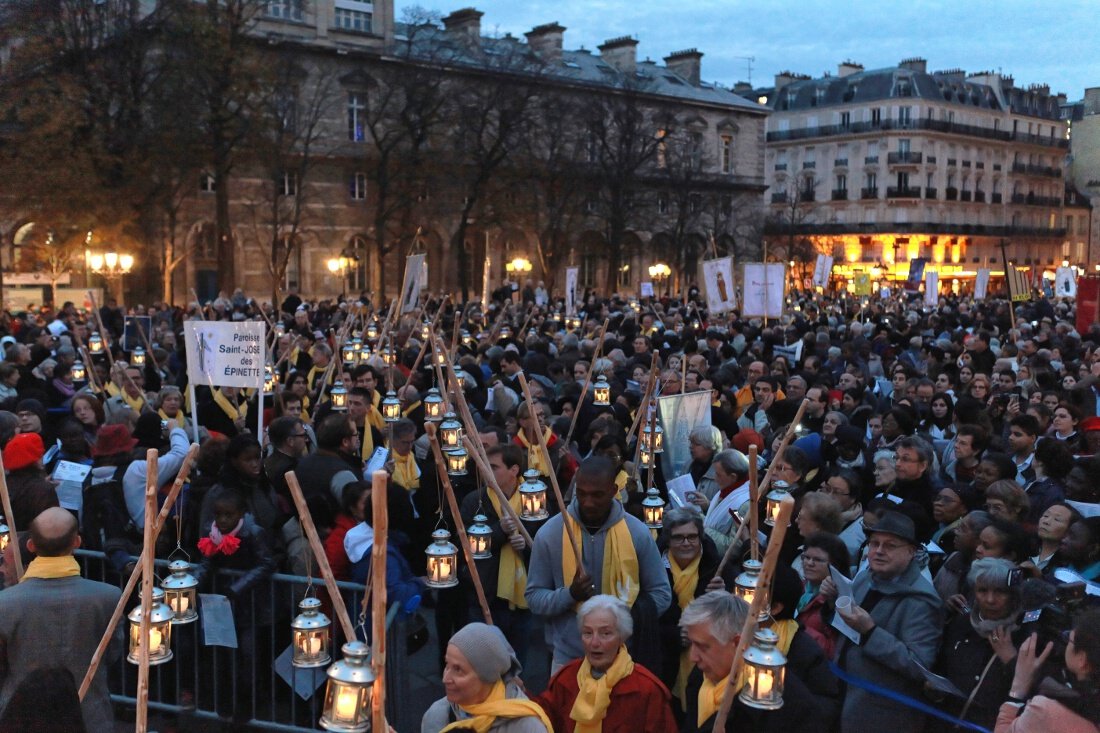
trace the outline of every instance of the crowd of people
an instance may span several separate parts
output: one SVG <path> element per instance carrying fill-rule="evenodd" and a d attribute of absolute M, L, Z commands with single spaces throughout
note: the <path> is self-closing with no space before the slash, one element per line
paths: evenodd
<path fill-rule="evenodd" d="M 201 307 L 60 308 L 5 314 L 0 322 L 0 440 L 14 526 L 26 535 L 10 544 L 28 560 L 27 582 L 0 592 L 0 670 L 9 670 L 0 689 L 0 723 L 29 705 L 25 687 L 68 673 L 79 684 L 98 615 L 86 614 L 44 655 L 28 654 L 44 627 L 16 621 L 72 592 L 75 547 L 101 551 L 121 582 L 141 548 L 148 451 L 155 449 L 162 500 L 198 434 L 198 457 L 156 554 L 166 558 L 178 545 L 198 561 L 197 578 L 231 600 L 240 632 L 277 622 L 247 600 L 274 572 L 316 576 L 317 568 L 286 474 L 293 470 L 335 577 L 362 583 L 369 577 L 373 489 L 365 467 L 375 455 L 389 474 L 386 592 L 407 613 L 430 606 L 444 696 L 423 715 L 422 733 L 467 729 L 518 732 L 709 731 L 727 688 L 739 693 L 745 682 L 729 680 L 749 605 L 731 591 L 753 554 L 750 514 L 766 510 L 747 501 L 750 474 L 768 475 L 795 499 L 795 515 L 781 542 L 765 621 L 786 661 L 781 708 L 763 709 L 741 694 L 731 702 L 727 731 L 947 731 L 961 725 L 995 732 L 1100 731 L 1100 432 L 1100 326 L 1078 333 L 1071 302 L 944 299 L 934 309 L 900 296 L 872 300 L 796 292 L 778 321 L 709 313 L 695 288 L 681 299 L 583 296 L 575 316 L 543 289 L 526 288 L 483 309 L 427 297 L 420 310 L 391 320 L 384 304 L 338 298 L 309 304 L 294 294 L 276 308 L 233 293 Z M 429 587 L 425 551 L 440 526 L 456 533 L 426 430 L 425 403 L 440 395 L 468 404 L 467 434 L 485 453 L 499 496 L 471 458 L 465 475 L 450 476 L 464 524 L 485 523 L 491 530 L 491 556 L 461 567 L 456 588 Z M 189 384 L 183 322 L 197 319 L 268 322 L 272 391 Z M 689 429 L 690 462 L 677 472 L 657 453 L 652 471 L 639 467 L 639 427 L 650 419 L 649 398 L 708 393 L 710 414 Z M 516 521 L 528 470 L 564 494 L 564 512 L 551 497 L 545 519 Z M 433 321 L 462 387 L 460 396 L 438 383 L 426 332 Z M 523 668 L 537 663 L 532 637 L 543 633 L 551 675 L 544 690 L 524 685 Z M 110 714 L 106 682 L 100 678 L 82 707 L 88 731 Z M 137 363 L 126 315 L 149 316 L 144 364 Z M 667 505 L 659 530 L 644 521 L 643 501 L 653 486 Z M 101 584 L 77 589 L 107 608 L 119 590 Z M 384 421 L 381 403 L 391 391 L 400 403 L 400 419 Z M 599 377 L 610 385 L 610 405 L 596 403 L 591 385 Z M 89 468 L 83 481 L 56 470 L 61 463 Z M 488 626 L 474 588 L 475 571 L 493 620 Z M 346 360 L 341 334 L 366 345 Z M 668 485 L 690 475 L 692 490 L 679 494 Z M 331 393 L 346 389 L 346 408 L 334 407 Z M 774 530 L 760 520 L 762 548 Z M 6 556 L 4 583 L 15 582 Z"/>

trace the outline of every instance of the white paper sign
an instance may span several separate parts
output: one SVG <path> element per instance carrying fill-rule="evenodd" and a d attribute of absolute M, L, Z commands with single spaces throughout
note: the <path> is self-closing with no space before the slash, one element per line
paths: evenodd
<path fill-rule="evenodd" d="M 387 448 L 383 447 L 377 447 L 372 454 L 367 463 L 364 473 L 364 480 L 370 481 L 375 471 L 382 470 L 389 456 L 389 452 Z"/>
<path fill-rule="evenodd" d="M 566 271 L 565 298 L 565 303 L 566 315 L 577 315 L 577 290 L 578 284 L 579 268 L 575 267 L 568 267 Z"/>
<path fill-rule="evenodd" d="M 816 287 L 827 288 L 834 260 L 833 256 L 818 254 L 816 262 L 813 277 L 813 285 Z"/>
<path fill-rule="evenodd" d="M 781 356 L 785 357 L 790 365 L 794 365 L 800 363 L 804 341 L 798 340 L 792 345 L 786 346 L 773 345 L 773 357 Z"/>
<path fill-rule="evenodd" d="M 237 648 L 238 644 L 231 602 L 226 596 L 214 594 L 199 594 L 201 613 L 200 615 L 204 634 L 204 646 L 221 646 L 231 648 Z"/>
<path fill-rule="evenodd" d="M 938 272 L 932 271 L 926 271 L 925 276 L 925 291 L 924 304 L 935 307 L 938 303 Z"/>
<path fill-rule="evenodd" d="M 679 507 L 694 506 L 689 499 L 690 494 L 696 490 L 696 485 L 690 473 L 685 473 L 684 475 L 678 476 L 668 480 L 666 483 L 670 500 Z"/>
<path fill-rule="evenodd" d="M 786 266 L 782 263 L 751 263 L 744 266 L 743 294 L 744 300 L 743 317 L 765 317 L 778 318 L 783 315 L 785 290 Z"/>
<path fill-rule="evenodd" d="M 986 298 L 990 276 L 990 268 L 980 268 L 977 272 L 975 283 L 975 289 L 974 294 L 975 300 L 981 300 Z"/>
<path fill-rule="evenodd" d="M 838 598 L 846 596 L 851 598 L 852 585 L 852 581 L 849 579 L 834 566 L 830 566 L 830 575 L 838 591 Z M 860 640 L 860 634 L 850 627 L 844 620 L 838 610 L 835 614 L 831 626 L 854 643 L 858 644 Z M 851 602 L 855 603 L 854 597 Z"/>
<path fill-rule="evenodd" d="M 654 287 L 652 281 L 644 281 L 640 283 L 640 293 L 641 297 L 654 297 Z"/>
<path fill-rule="evenodd" d="M 1096 516 L 1100 516 L 1100 504 L 1081 502 L 1067 499 L 1066 503 L 1081 513 L 1082 516 L 1086 518 Z"/>
<path fill-rule="evenodd" d="M 708 311 L 712 314 L 722 313 L 736 308 L 736 291 L 734 286 L 733 267 L 733 260 L 731 256 L 717 259 L 704 261 L 702 265 Z"/>
<path fill-rule="evenodd" d="M 1076 280 L 1071 267 L 1058 267 L 1055 274 L 1055 297 L 1064 298 L 1076 298 L 1077 288 Z"/>
<path fill-rule="evenodd" d="M 263 388 L 266 343 L 265 338 L 265 323 L 253 321 L 189 321 L 184 324 L 189 378 L 192 384 L 198 385 L 255 388 Z"/>
<path fill-rule="evenodd" d="M 69 482 L 82 483 L 92 468 L 91 465 L 85 465 L 69 461 L 61 460 L 58 463 L 51 477 L 52 479 L 63 482 Z"/>

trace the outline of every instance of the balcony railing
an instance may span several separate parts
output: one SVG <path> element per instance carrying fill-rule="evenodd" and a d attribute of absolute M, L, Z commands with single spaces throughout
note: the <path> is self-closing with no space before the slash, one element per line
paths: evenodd
<path fill-rule="evenodd" d="M 924 190 L 924 197 L 927 199 L 936 199 L 938 191 L 937 188 L 931 187 L 926 187 Z"/>
<path fill-rule="evenodd" d="M 972 192 L 968 190 L 962 190 L 960 193 L 959 200 L 964 202 L 968 202 L 972 200 Z"/>
<path fill-rule="evenodd" d="M 782 204 L 787 202 L 787 196 L 786 192 L 780 192 L 776 193 L 771 193 L 771 204 Z"/>
<path fill-rule="evenodd" d="M 892 186 L 887 188 L 887 198 L 919 199 L 921 195 L 921 189 L 918 187 L 896 187 Z"/>
<path fill-rule="evenodd" d="M 1001 204 L 1003 201 L 1003 195 L 1000 193 L 992 193 L 991 196 L 991 204 Z"/>
<path fill-rule="evenodd" d="M 876 156 L 866 156 L 864 160 L 865 165 L 871 165 L 878 164 L 879 160 L 879 156 L 875 155 Z"/>
<path fill-rule="evenodd" d="M 953 158 L 948 158 L 947 160 L 947 164 L 949 167 L 953 167 L 957 166 L 957 159 Z"/>
<path fill-rule="evenodd" d="M 861 189 L 861 199 L 874 199 L 878 198 L 878 189 L 875 187 L 865 187 Z"/>
<path fill-rule="evenodd" d="M 848 167 L 848 158 L 838 158 L 834 160 L 834 167 Z"/>
<path fill-rule="evenodd" d="M 928 155 L 930 156 L 926 156 L 926 163 L 931 164 L 936 164 L 937 162 L 937 157 L 933 155 Z"/>
<path fill-rule="evenodd" d="M 1054 228 L 965 224 L 950 224 L 935 222 L 884 222 L 864 223 L 802 223 L 794 226 L 778 224 L 771 224 L 766 229 L 766 233 L 829 234 L 867 234 L 900 232 L 945 235 L 1023 236 L 1059 239 L 1065 235 L 1066 228 Z"/>
<path fill-rule="evenodd" d="M 945 189 L 945 200 L 952 201 L 958 200 L 958 189 L 954 187 L 949 187 Z"/>
<path fill-rule="evenodd" d="M 777 163 L 773 166 L 775 171 L 786 171 L 788 167 L 788 163 Z"/>
<path fill-rule="evenodd" d="M 1022 205 L 1027 203 L 1027 195 L 1020 193 L 1014 193 L 1011 198 L 1011 203 L 1016 204 Z"/>
<path fill-rule="evenodd" d="M 984 191 L 974 191 L 974 201 L 978 203 L 985 203 L 986 199 L 986 195 Z"/>
<path fill-rule="evenodd" d="M 913 165 L 922 163 L 923 157 L 922 152 L 899 152 L 888 153 L 888 164 L 892 165 L 907 164 Z"/>
<path fill-rule="evenodd" d="M 802 164 L 802 169 L 806 170 L 816 169 L 816 161 L 804 161 Z"/>
<path fill-rule="evenodd" d="M 984 162 L 979 161 L 975 163 L 975 168 L 978 170 L 984 170 L 985 166 Z"/>
<path fill-rule="evenodd" d="M 965 168 L 970 168 L 971 166 L 971 161 L 965 160 L 963 161 L 962 162 L 962 167 Z"/>
<path fill-rule="evenodd" d="M 847 189 L 834 189 L 831 193 L 831 199 L 835 201 L 848 200 L 848 193 Z"/>
<path fill-rule="evenodd" d="M 815 191 L 816 190 L 811 189 L 800 191 L 799 196 L 799 202 L 812 202 L 816 200 Z"/>
<path fill-rule="evenodd" d="M 1016 140 L 1047 147 L 1068 148 L 1068 140 L 1061 138 L 1054 138 L 1006 131 L 942 120 L 916 119 L 903 124 L 891 119 L 884 119 L 875 121 L 833 125 L 817 126 L 786 130 L 767 132 L 767 142 L 779 142 L 831 136 L 895 130 L 924 130 L 975 137 L 990 140 L 1005 141 Z"/>

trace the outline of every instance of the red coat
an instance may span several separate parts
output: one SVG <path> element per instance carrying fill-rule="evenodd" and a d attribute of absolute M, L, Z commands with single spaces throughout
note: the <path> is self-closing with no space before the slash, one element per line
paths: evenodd
<path fill-rule="evenodd" d="M 797 619 L 804 630 L 821 648 L 827 659 L 834 660 L 836 645 L 839 632 L 823 619 L 826 608 L 826 601 L 823 595 L 817 594 L 799 613 Z"/>
<path fill-rule="evenodd" d="M 349 580 L 351 563 L 344 548 L 344 539 L 348 531 L 358 525 L 357 521 L 345 514 L 339 512 L 335 519 L 335 525 L 325 540 L 324 545 L 325 554 L 334 576 L 338 580 Z"/>
<path fill-rule="evenodd" d="M 659 679 L 645 667 L 635 663 L 634 671 L 612 688 L 610 703 L 602 725 L 602 733 L 676 733 L 678 727 L 672 712 L 669 691 Z M 534 700 L 546 711 L 556 733 L 574 733 L 576 723 L 570 717 L 570 711 L 579 692 L 577 673 L 583 659 L 577 659 L 564 666 L 551 680 L 547 689 Z"/>

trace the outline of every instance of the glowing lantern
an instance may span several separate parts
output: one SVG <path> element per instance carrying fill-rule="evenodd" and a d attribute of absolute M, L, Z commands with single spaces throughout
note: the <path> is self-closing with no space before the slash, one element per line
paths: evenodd
<path fill-rule="evenodd" d="M 593 386 L 594 405 L 601 407 L 610 405 L 610 386 L 605 376 L 601 373 L 597 378 Z"/>
<path fill-rule="evenodd" d="M 487 524 L 488 518 L 482 514 L 478 514 L 473 517 L 473 523 L 467 529 L 467 534 L 472 550 L 472 555 L 474 559 L 488 559 L 492 557 L 491 548 L 491 542 L 492 530 Z"/>
<path fill-rule="evenodd" d="M 769 526 L 774 526 L 778 517 L 781 503 L 789 494 L 789 483 L 779 480 L 773 481 L 773 489 L 767 494 L 766 499 L 765 523 Z"/>
<path fill-rule="evenodd" d="M 422 402 L 424 408 L 425 422 L 437 423 L 442 421 L 444 417 L 444 402 L 438 389 L 432 386 L 428 391 Z"/>
<path fill-rule="evenodd" d="M 86 379 L 86 369 L 84 363 L 78 360 L 73 363 L 71 369 L 71 373 L 74 383 L 83 383 Z"/>
<path fill-rule="evenodd" d="M 323 729 L 340 733 L 365 733 L 370 727 L 372 685 L 375 677 L 368 661 L 369 647 L 361 641 L 351 641 L 342 646 L 343 658 L 328 669 L 323 711 L 320 724 Z"/>
<path fill-rule="evenodd" d="M 447 412 L 439 428 L 439 435 L 444 449 L 453 449 L 459 447 L 462 443 L 462 426 L 453 412 Z"/>
<path fill-rule="evenodd" d="M 378 329 L 378 325 L 375 321 L 371 321 L 367 326 L 365 333 L 368 340 L 373 340 L 377 338 L 379 333 Z"/>
<path fill-rule="evenodd" d="M 383 418 L 385 422 L 390 423 L 398 421 L 401 417 L 401 405 L 400 401 L 393 390 L 387 392 L 380 405 Z"/>
<path fill-rule="evenodd" d="M 172 609 L 174 615 L 171 624 L 178 625 L 191 623 L 198 619 L 197 606 L 197 593 L 198 581 L 190 572 L 191 566 L 188 562 L 181 560 L 173 560 L 168 567 L 171 574 L 162 582 L 161 587 L 164 592 L 165 603 Z"/>
<path fill-rule="evenodd" d="M 427 561 L 427 585 L 432 588 L 448 588 L 458 585 L 457 568 L 457 547 L 449 541 L 451 536 L 450 532 L 445 529 L 439 528 L 432 533 L 433 543 L 426 549 Z"/>
<path fill-rule="evenodd" d="M 293 639 L 292 666 L 302 668 L 312 668 L 328 665 L 331 661 L 331 620 L 320 612 L 321 600 L 311 596 L 303 599 L 299 604 L 300 614 L 291 621 Z"/>
<path fill-rule="evenodd" d="M 663 518 L 666 502 L 660 496 L 658 490 L 654 487 L 650 487 L 647 491 L 647 496 L 642 502 L 645 525 L 651 529 L 660 529 L 663 525 Z"/>
<path fill-rule="evenodd" d="M 357 359 L 357 353 L 354 344 L 350 340 L 344 344 L 341 350 L 342 360 L 345 365 L 350 366 L 355 364 Z"/>
<path fill-rule="evenodd" d="M 468 453 L 462 446 L 445 451 L 446 466 L 448 475 L 453 476 L 463 476 L 467 475 L 467 465 Z"/>
<path fill-rule="evenodd" d="M 643 447 L 648 451 L 654 454 L 658 454 L 663 453 L 663 431 L 661 427 L 654 423 L 647 423 L 643 429 L 641 439 Z"/>
<path fill-rule="evenodd" d="M 760 574 L 764 565 L 759 560 L 747 559 L 742 566 L 742 573 L 735 578 L 733 591 L 735 595 L 751 605 L 759 586 Z M 767 619 L 770 613 L 770 606 L 769 599 L 765 598 L 758 617 L 761 621 Z M 769 593 L 769 588 L 763 588 L 764 593 Z"/>
<path fill-rule="evenodd" d="M 332 403 L 332 409 L 336 411 L 343 412 L 347 410 L 347 399 L 348 393 L 341 380 L 337 380 L 330 391 L 330 395 Z"/>
<path fill-rule="evenodd" d="M 93 332 L 88 339 L 88 348 L 91 354 L 95 355 L 104 353 L 104 343 L 102 338 L 98 332 Z"/>
<path fill-rule="evenodd" d="M 534 521 L 545 519 L 549 516 L 547 508 L 547 486 L 540 479 L 537 469 L 528 469 L 524 474 L 524 480 L 519 487 L 521 502 L 521 508 L 520 519 Z"/>
<path fill-rule="evenodd" d="M 0 553 L 4 552 L 8 547 L 10 540 L 10 529 L 3 518 L 0 516 Z"/>
<path fill-rule="evenodd" d="M 264 396 L 273 395 L 278 380 L 273 367 L 270 363 L 265 365 L 263 392 Z"/>
<path fill-rule="evenodd" d="M 766 628 L 758 628 L 755 633 L 753 642 L 744 654 L 746 683 L 739 696 L 740 701 L 750 707 L 766 710 L 773 710 L 781 708 L 783 704 L 783 696 L 786 658 L 777 647 L 779 637 L 773 630 Z"/>
<path fill-rule="evenodd" d="M 150 665 L 158 665 L 169 661 L 173 656 L 170 644 L 172 619 L 176 616 L 172 609 L 164 603 L 165 593 L 161 588 L 155 587 L 152 590 L 152 606 L 149 613 L 148 644 Z M 128 615 L 130 626 L 128 661 L 134 664 L 139 664 L 139 650 L 141 634 L 142 607 L 139 603 Z"/>

